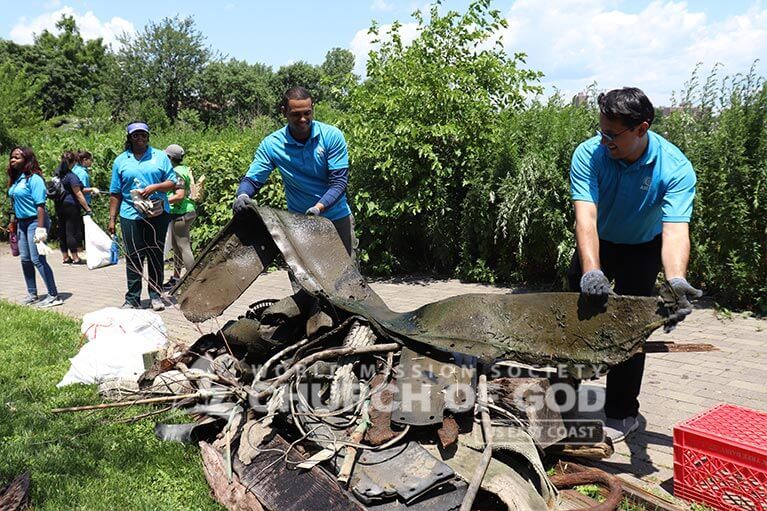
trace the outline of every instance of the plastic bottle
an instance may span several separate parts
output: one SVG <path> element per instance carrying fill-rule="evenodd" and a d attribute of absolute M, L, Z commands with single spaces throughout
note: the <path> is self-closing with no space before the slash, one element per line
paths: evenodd
<path fill-rule="evenodd" d="M 119 245 L 118 240 L 116 235 L 112 235 L 112 243 L 110 251 L 110 264 L 117 264 L 119 256 Z"/>

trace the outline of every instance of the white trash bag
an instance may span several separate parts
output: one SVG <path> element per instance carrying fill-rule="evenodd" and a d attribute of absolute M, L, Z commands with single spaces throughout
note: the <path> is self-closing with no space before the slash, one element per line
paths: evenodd
<path fill-rule="evenodd" d="M 86 314 L 83 318 L 81 330 L 87 341 L 76 355 L 70 359 L 71 367 L 56 387 L 61 387 L 75 383 L 93 384 L 116 378 L 137 379 L 144 371 L 143 354 L 165 348 L 168 344 L 166 328 L 160 316 L 152 311 L 109 307 Z"/>
<path fill-rule="evenodd" d="M 102 230 L 89 215 L 83 218 L 85 235 L 85 245 L 87 256 L 87 269 L 94 269 L 110 265 L 111 263 L 111 254 L 112 240 L 109 235 Z"/>

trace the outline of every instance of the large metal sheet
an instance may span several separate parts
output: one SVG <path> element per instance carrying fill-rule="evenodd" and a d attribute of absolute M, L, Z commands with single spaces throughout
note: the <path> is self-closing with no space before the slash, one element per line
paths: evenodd
<path fill-rule="evenodd" d="M 654 297 L 613 296 L 604 304 L 595 303 L 576 293 L 470 294 L 448 298 L 402 314 L 393 312 L 368 285 L 347 254 L 331 222 L 326 219 L 262 207 L 258 207 L 227 226 L 221 236 L 203 253 L 190 274 L 179 286 L 181 308 L 187 318 L 197 320 L 214 316 L 231 304 L 271 261 L 274 256 L 273 245 L 278 248 L 303 288 L 316 296 L 324 297 L 337 307 L 366 318 L 378 334 L 403 343 L 416 342 L 424 343 L 446 352 L 459 352 L 488 360 L 503 358 L 529 364 L 618 364 L 637 352 L 648 335 L 663 324 L 669 313 Z"/>

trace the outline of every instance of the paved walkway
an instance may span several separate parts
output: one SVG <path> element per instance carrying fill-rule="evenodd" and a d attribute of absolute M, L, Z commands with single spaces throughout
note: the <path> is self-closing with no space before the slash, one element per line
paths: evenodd
<path fill-rule="evenodd" d="M 767 411 L 767 321 L 737 315 L 731 319 L 718 320 L 711 307 L 700 307 L 671 334 L 653 333 L 652 340 L 710 343 L 718 347 L 720 351 L 703 353 L 652 354 L 648 356 L 640 400 L 642 405 L 642 428 L 626 443 L 617 444 L 615 455 L 603 463 L 609 471 L 629 473 L 670 490 L 673 473 L 672 428 L 677 423 L 717 404 L 725 402 Z M 50 258 L 60 294 L 66 301 L 56 311 L 78 318 L 88 312 L 107 306 L 120 306 L 125 290 L 124 260 L 115 266 L 90 271 L 83 266 L 65 266 L 56 254 Z M 464 284 L 457 280 L 412 279 L 375 281 L 370 285 L 394 311 L 406 311 L 446 297 L 472 292 L 505 293 L 509 288 Z M 161 313 L 172 338 L 192 343 L 202 333 L 214 331 L 227 320 L 243 314 L 249 304 L 264 298 L 280 298 L 291 293 L 286 271 L 276 271 L 260 277 L 252 287 L 219 318 L 197 326 L 185 320 L 176 306 Z M 11 257 L 7 244 L 0 244 L 0 298 L 15 301 L 21 300 L 26 293 L 18 259 Z M 581 387 L 602 390 L 605 380 L 597 380 Z"/>

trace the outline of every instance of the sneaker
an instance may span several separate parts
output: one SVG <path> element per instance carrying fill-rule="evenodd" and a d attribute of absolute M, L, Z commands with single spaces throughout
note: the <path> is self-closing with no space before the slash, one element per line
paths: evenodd
<path fill-rule="evenodd" d="M 73 260 L 70 258 L 68 257 L 63 260 L 62 264 L 73 264 Z"/>
<path fill-rule="evenodd" d="M 165 310 L 165 305 L 161 299 L 159 298 L 155 298 L 151 299 L 151 306 L 152 310 L 157 311 L 161 311 Z"/>
<path fill-rule="evenodd" d="M 163 287 L 164 290 L 169 290 L 173 288 L 177 283 L 178 279 L 174 277 L 171 277 L 168 281 L 164 283 L 162 287 Z"/>
<path fill-rule="evenodd" d="M 48 295 L 46 298 L 37 303 L 37 306 L 41 308 L 48 308 L 58 306 L 63 304 L 63 300 L 56 295 L 54 296 Z"/>
<path fill-rule="evenodd" d="M 36 302 L 40 299 L 36 294 L 28 294 L 25 298 L 21 303 L 24 305 L 30 305 Z"/>
<path fill-rule="evenodd" d="M 139 305 L 132 303 L 128 301 L 125 301 L 120 307 L 120 309 L 140 309 Z"/>
<path fill-rule="evenodd" d="M 87 263 L 81 258 L 80 259 L 74 260 L 72 260 L 71 264 L 74 265 L 83 265 Z"/>
<path fill-rule="evenodd" d="M 610 438 L 614 444 L 622 441 L 639 427 L 639 422 L 637 417 L 627 417 L 623 419 L 606 418 L 603 429 L 605 436 Z"/>

